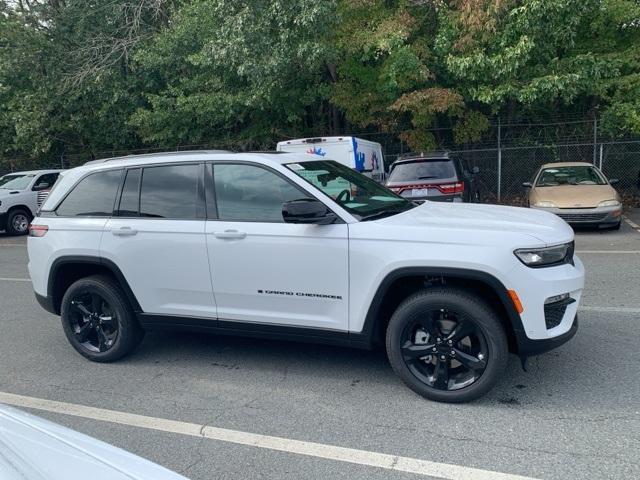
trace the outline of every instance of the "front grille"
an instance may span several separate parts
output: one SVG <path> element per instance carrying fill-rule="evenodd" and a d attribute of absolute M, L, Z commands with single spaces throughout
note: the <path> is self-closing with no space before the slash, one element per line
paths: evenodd
<path fill-rule="evenodd" d="M 560 213 L 557 215 L 567 222 L 597 222 L 602 221 L 607 217 L 607 213 Z"/>
<path fill-rule="evenodd" d="M 575 302 L 573 298 L 569 297 L 562 300 L 544 305 L 544 309 L 546 328 L 551 329 L 557 326 L 561 323 L 563 318 L 566 311 L 567 306 Z"/>

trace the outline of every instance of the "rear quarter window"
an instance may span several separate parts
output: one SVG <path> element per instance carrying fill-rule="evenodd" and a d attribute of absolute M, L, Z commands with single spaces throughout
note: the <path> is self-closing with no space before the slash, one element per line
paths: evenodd
<path fill-rule="evenodd" d="M 62 201 L 56 210 L 58 216 L 72 217 L 77 216 L 100 217 L 107 217 L 112 215 L 117 191 L 121 177 L 122 170 L 111 170 L 100 172 L 92 173 L 82 179 L 70 192 Z"/>

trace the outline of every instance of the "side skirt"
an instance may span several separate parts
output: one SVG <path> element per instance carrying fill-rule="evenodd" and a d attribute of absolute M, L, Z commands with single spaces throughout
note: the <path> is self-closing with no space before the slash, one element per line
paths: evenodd
<path fill-rule="evenodd" d="M 329 329 L 301 327 L 275 324 L 265 324 L 237 321 L 168 315 L 159 315 L 144 313 L 136 313 L 138 320 L 145 330 L 157 330 L 201 332 L 213 334 L 300 342 L 351 347 L 371 350 L 372 346 L 364 335 Z"/>

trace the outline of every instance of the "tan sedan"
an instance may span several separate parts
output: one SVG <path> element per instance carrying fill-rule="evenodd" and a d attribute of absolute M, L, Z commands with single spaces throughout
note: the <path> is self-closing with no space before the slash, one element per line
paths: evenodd
<path fill-rule="evenodd" d="M 621 200 L 618 192 L 610 185 L 619 181 L 615 179 L 607 180 L 600 170 L 590 163 L 582 162 L 548 163 L 541 167 L 534 177 L 533 181 L 522 184 L 529 189 L 528 196 L 528 207 L 549 211 L 556 214 L 569 223 L 575 225 L 595 225 L 605 228 L 620 229 L 622 210 Z"/>

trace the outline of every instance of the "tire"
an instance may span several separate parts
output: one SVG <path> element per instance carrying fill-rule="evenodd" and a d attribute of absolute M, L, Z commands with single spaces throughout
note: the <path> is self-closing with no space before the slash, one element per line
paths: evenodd
<path fill-rule="evenodd" d="M 508 358 L 508 345 L 506 335 L 495 311 L 473 293 L 461 289 L 440 287 L 421 291 L 409 297 L 401 303 L 392 316 L 388 325 L 386 335 L 387 354 L 392 367 L 408 387 L 425 398 L 439 402 L 460 403 L 474 400 L 482 396 L 494 386 L 506 367 Z M 466 337 L 457 338 L 466 331 L 473 332 Z M 407 355 L 418 357 L 408 360 Z M 454 338 L 451 344 L 446 337 Z M 456 335 L 456 326 L 461 327 Z M 442 369 L 448 373 L 440 375 Z M 431 353 L 436 348 L 439 353 Z M 469 369 L 464 364 L 473 365 Z M 415 334 L 415 343 L 411 340 Z"/>
<path fill-rule="evenodd" d="M 120 287 L 112 278 L 102 275 L 96 275 L 77 280 L 68 288 L 63 297 L 61 307 L 61 319 L 63 328 L 68 340 L 78 353 L 95 362 L 113 362 L 131 353 L 140 343 L 144 336 L 144 331 L 139 324 L 128 299 Z"/>
<path fill-rule="evenodd" d="M 16 209 L 11 211 L 10 211 L 7 217 L 6 231 L 8 235 L 23 235 L 28 233 L 28 226 L 32 218 L 31 213 L 23 209 Z"/>

